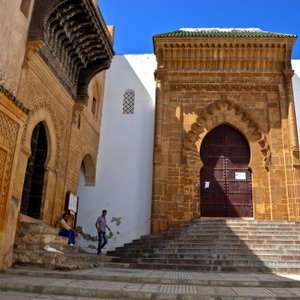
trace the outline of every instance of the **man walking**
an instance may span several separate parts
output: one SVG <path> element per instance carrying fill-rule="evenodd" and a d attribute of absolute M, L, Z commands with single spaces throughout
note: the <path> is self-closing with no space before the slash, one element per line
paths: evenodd
<path fill-rule="evenodd" d="M 97 255 L 101 254 L 101 249 L 107 244 L 106 229 L 107 228 L 110 232 L 111 230 L 107 225 L 106 220 L 106 216 L 107 212 L 108 211 L 104 210 L 102 211 L 102 215 L 98 217 L 96 222 L 95 225 L 97 229 L 98 233 L 98 244 Z"/>

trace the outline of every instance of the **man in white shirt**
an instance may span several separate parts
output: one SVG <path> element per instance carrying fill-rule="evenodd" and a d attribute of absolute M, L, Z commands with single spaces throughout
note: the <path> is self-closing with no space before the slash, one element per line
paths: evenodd
<path fill-rule="evenodd" d="M 111 230 L 107 225 L 106 220 L 106 216 L 107 212 L 108 211 L 104 210 L 102 211 L 102 215 L 98 217 L 96 222 L 95 225 L 98 232 L 98 242 L 97 255 L 100 255 L 101 253 L 101 249 L 107 244 L 106 227 L 110 232 Z"/>

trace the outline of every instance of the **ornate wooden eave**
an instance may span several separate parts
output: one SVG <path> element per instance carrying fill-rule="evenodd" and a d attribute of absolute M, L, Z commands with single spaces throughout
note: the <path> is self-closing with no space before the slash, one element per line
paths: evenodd
<path fill-rule="evenodd" d="M 39 51 L 41 55 L 50 68 L 76 101 L 86 102 L 87 98 L 87 91 L 88 83 L 95 74 L 110 67 L 111 62 L 114 52 L 112 45 L 112 38 L 107 29 L 106 25 L 100 12 L 91 0 L 37 0 L 35 4 L 29 32 L 29 36 L 28 41 L 42 40 L 46 46 Z"/>

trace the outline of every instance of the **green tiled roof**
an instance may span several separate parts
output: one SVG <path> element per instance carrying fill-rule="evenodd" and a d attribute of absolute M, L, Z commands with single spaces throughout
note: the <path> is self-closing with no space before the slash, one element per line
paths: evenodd
<path fill-rule="evenodd" d="M 245 28 L 241 28 L 237 29 L 233 28 L 232 29 L 220 28 L 221 29 L 215 28 L 200 29 L 194 28 L 188 28 L 186 29 L 181 29 L 176 31 L 158 34 L 154 35 L 153 38 L 170 37 L 234 37 L 257 38 L 296 38 L 298 35 L 270 32 L 257 29 L 251 30 Z"/>

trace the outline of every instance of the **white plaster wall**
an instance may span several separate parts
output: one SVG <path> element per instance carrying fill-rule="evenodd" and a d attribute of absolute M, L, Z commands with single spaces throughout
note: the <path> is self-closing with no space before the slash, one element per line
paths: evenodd
<path fill-rule="evenodd" d="M 300 59 L 296 59 L 298 60 L 292 60 L 292 67 L 295 73 L 294 72 L 293 81 L 293 88 L 295 105 L 297 121 L 298 134 L 298 138 L 300 142 Z"/>
<path fill-rule="evenodd" d="M 152 186 L 152 163 L 154 126 L 155 92 L 154 70 L 157 68 L 154 54 L 144 54 L 140 55 L 118 55 L 114 57 L 111 67 L 107 72 L 101 128 L 101 133 L 98 157 L 96 187 L 85 187 L 84 173 L 82 169 L 78 193 L 80 198 L 77 222 L 77 227 L 81 227 L 84 234 L 76 241 L 80 247 L 89 252 L 96 252 L 97 242 L 97 234 L 94 224 L 102 209 L 108 209 L 107 221 L 115 235 L 110 240 L 105 250 L 111 250 L 142 236 L 150 233 L 151 202 Z M 300 60 L 293 60 L 292 64 L 295 74 L 293 78 L 293 85 L 298 127 L 300 129 Z M 135 111 L 133 115 L 122 115 L 123 93 L 128 89 L 135 90 Z"/>
<path fill-rule="evenodd" d="M 154 71 L 156 67 L 156 62 L 154 54 L 144 54 L 142 55 L 118 55 L 114 57 L 111 67 L 107 72 L 102 117 L 101 130 L 97 168 L 96 187 L 84 187 L 84 176 L 82 170 L 78 193 L 80 198 L 77 222 L 77 226 L 82 227 L 83 235 L 77 240 L 77 245 L 89 252 L 96 252 L 97 243 L 96 238 L 97 234 L 94 223 L 103 209 L 108 211 L 107 217 L 108 223 L 115 235 L 109 240 L 106 250 L 111 250 L 150 232 L 151 201 L 152 193 L 152 164 L 154 129 L 155 89 Z M 135 101 L 134 114 L 123 114 L 123 94 L 128 89 L 135 90 Z"/>

